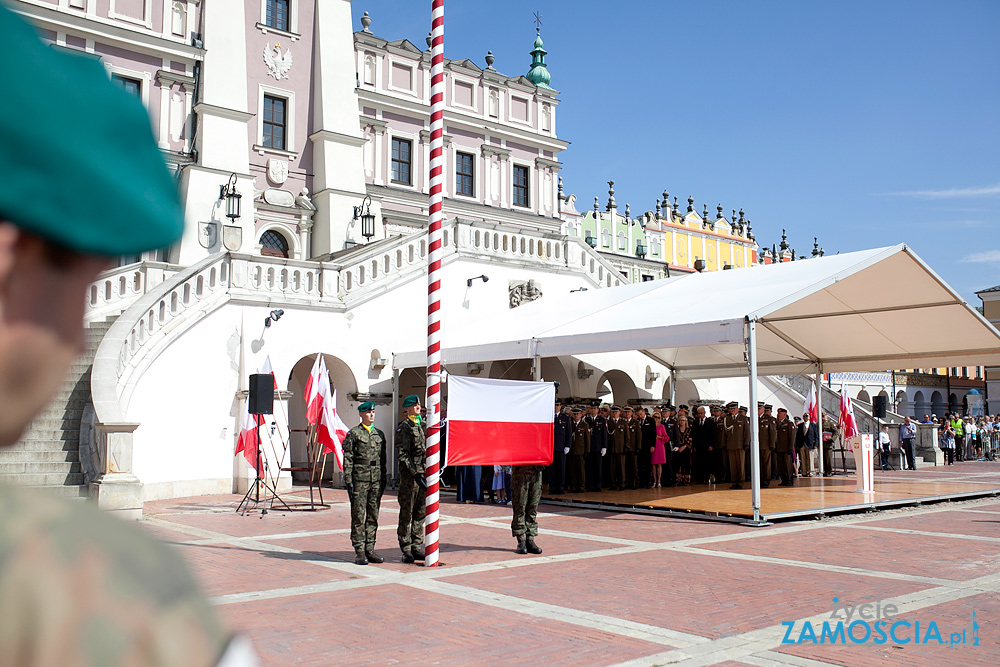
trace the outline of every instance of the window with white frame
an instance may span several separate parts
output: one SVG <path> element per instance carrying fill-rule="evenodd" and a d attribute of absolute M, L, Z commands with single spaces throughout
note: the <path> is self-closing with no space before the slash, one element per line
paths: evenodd
<path fill-rule="evenodd" d="M 392 182 L 408 185 L 412 185 L 411 176 L 412 141 L 405 139 L 393 137 L 392 141 L 391 152 L 391 178 Z"/>
<path fill-rule="evenodd" d="M 475 197 L 475 192 L 474 181 L 475 177 L 474 170 L 474 156 L 471 154 L 459 152 L 456 155 L 456 194 L 472 197 Z"/>
<path fill-rule="evenodd" d="M 368 85 L 375 85 L 375 81 L 376 69 L 374 56 L 366 53 L 364 61 L 364 83 Z"/>
<path fill-rule="evenodd" d="M 529 176 L 529 167 L 518 165 L 513 165 L 513 205 L 521 207 L 530 207 Z"/>
<path fill-rule="evenodd" d="M 114 72 L 111 76 L 113 82 L 129 93 L 141 100 L 142 98 L 142 81 L 138 79 L 121 75 Z"/>
<path fill-rule="evenodd" d="M 490 89 L 489 96 L 489 116 L 495 118 L 499 118 L 499 92 L 495 89 Z"/>
<path fill-rule="evenodd" d="M 271 95 L 264 94 L 262 116 L 263 121 L 262 136 L 262 146 L 280 150 L 287 150 L 287 112 L 288 103 L 287 99 Z"/>
<path fill-rule="evenodd" d="M 265 25 L 269 27 L 288 32 L 290 24 L 290 0 L 266 0 L 265 17 Z"/>
<path fill-rule="evenodd" d="M 611 248 L 611 232 L 607 228 L 601 229 L 601 239 L 602 247 L 607 248 Z"/>
<path fill-rule="evenodd" d="M 625 231 L 619 231 L 617 235 L 618 241 L 618 250 L 624 251 L 627 250 L 627 237 Z"/>

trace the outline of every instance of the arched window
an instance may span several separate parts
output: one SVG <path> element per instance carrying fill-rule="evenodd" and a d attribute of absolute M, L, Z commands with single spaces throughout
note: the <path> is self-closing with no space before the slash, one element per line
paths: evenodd
<path fill-rule="evenodd" d="M 364 64 L 364 83 L 370 85 L 375 85 L 375 62 L 373 56 L 366 54 Z"/>
<path fill-rule="evenodd" d="M 261 255 L 266 256 L 285 258 L 289 258 L 289 244 L 283 235 L 273 230 L 267 230 L 260 236 Z"/>
<path fill-rule="evenodd" d="M 602 243 L 602 247 L 606 248 L 610 248 L 611 244 L 611 232 L 606 228 L 602 230 L 601 235 Z"/>
<path fill-rule="evenodd" d="M 627 237 L 624 231 L 619 231 L 617 236 L 618 240 L 618 249 L 624 252 L 627 248 Z"/>
<path fill-rule="evenodd" d="M 491 88 L 489 95 L 489 116 L 496 118 L 499 117 L 499 94 L 497 90 Z"/>

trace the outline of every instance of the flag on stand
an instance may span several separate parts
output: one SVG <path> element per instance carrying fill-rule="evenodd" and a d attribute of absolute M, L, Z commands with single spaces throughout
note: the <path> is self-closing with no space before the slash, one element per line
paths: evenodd
<path fill-rule="evenodd" d="M 304 393 L 307 421 L 313 424 L 317 423 L 320 413 L 322 400 L 318 392 L 321 384 L 320 379 L 324 378 L 328 380 L 328 374 L 322 353 L 317 353 L 317 356 L 306 382 Z"/>
<path fill-rule="evenodd" d="M 844 440 L 859 434 L 859 430 L 853 412 L 853 407 L 850 397 L 842 383 L 840 395 L 840 417 L 838 422 L 838 426 L 841 430 L 841 435 Z"/>
<path fill-rule="evenodd" d="M 278 385 L 270 360 L 269 355 L 267 355 L 261 370 L 260 371 L 261 374 L 270 374 L 274 380 L 274 389 L 277 390 L 278 389 Z"/>
<path fill-rule="evenodd" d="M 449 416 L 447 428 L 447 465 L 547 465 L 552 462 L 554 433 L 553 414 L 555 388 L 552 383 L 473 378 L 451 375 L 448 379 L 449 403 Z"/>
<path fill-rule="evenodd" d="M 805 413 L 809 413 L 812 423 L 819 423 L 819 414 L 816 396 L 815 382 L 810 385 L 810 393 L 806 400 Z"/>
<path fill-rule="evenodd" d="M 307 417 L 308 421 L 316 426 L 317 444 L 321 445 L 323 454 L 334 453 L 339 467 L 343 470 L 343 462 L 342 441 L 346 436 L 349 429 L 339 416 L 336 409 L 336 392 L 331 393 L 328 372 L 320 355 L 321 375 L 310 384 L 314 394 L 308 404 Z"/>
<path fill-rule="evenodd" d="M 235 453 L 237 455 L 242 452 L 249 465 L 256 470 L 257 464 L 257 437 L 256 432 L 259 425 L 260 416 L 250 414 L 249 409 L 249 399 L 244 400 L 243 415 L 241 421 L 241 428 L 238 438 Z"/>

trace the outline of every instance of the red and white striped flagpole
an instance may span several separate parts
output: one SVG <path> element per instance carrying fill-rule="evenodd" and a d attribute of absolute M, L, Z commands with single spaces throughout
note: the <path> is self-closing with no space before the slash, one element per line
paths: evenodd
<path fill-rule="evenodd" d="M 438 566 L 439 556 L 439 497 L 441 357 L 441 303 L 440 299 L 442 240 L 443 137 L 444 87 L 443 61 L 444 43 L 444 0 L 432 0 L 431 138 L 428 275 L 427 383 L 426 403 L 428 416 L 426 450 L 426 469 L 425 567 Z"/>

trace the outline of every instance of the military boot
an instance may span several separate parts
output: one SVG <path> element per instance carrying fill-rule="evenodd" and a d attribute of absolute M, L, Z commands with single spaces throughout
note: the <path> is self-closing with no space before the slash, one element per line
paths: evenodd
<path fill-rule="evenodd" d="M 368 560 L 363 550 L 357 548 L 356 553 L 355 563 L 358 565 L 368 565 Z"/>
<path fill-rule="evenodd" d="M 528 553 L 535 554 L 542 554 L 542 549 L 537 546 L 534 541 L 532 537 L 527 537 L 526 542 L 526 549 Z"/>
<path fill-rule="evenodd" d="M 521 554 L 526 554 L 527 552 L 526 544 L 525 539 L 523 536 L 517 537 L 517 546 L 514 553 Z"/>
<path fill-rule="evenodd" d="M 414 558 L 410 550 L 408 549 L 402 551 L 402 562 L 407 564 L 414 563 Z"/>
<path fill-rule="evenodd" d="M 425 552 L 423 547 L 412 547 L 411 550 L 412 557 L 416 560 L 421 561 L 425 560 Z"/>
<path fill-rule="evenodd" d="M 384 558 L 379 555 L 373 551 L 366 551 L 364 555 L 370 563 L 380 564 L 384 563 Z"/>

